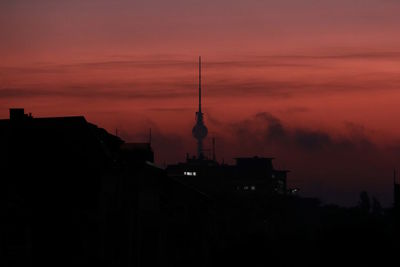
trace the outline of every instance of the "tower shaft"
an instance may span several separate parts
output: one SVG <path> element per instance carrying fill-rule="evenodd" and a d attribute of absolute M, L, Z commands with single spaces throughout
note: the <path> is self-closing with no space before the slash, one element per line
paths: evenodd
<path fill-rule="evenodd" d="M 200 160 L 204 158 L 203 147 L 203 139 L 207 136 L 208 132 L 207 128 L 204 124 L 202 109 L 201 104 L 201 58 L 199 55 L 199 103 L 198 110 L 196 113 L 196 123 L 192 130 L 193 137 L 197 139 L 197 156 Z"/>

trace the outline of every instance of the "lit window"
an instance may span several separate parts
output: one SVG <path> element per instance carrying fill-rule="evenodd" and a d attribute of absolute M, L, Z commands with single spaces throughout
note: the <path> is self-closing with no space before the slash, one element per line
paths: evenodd
<path fill-rule="evenodd" d="M 184 172 L 184 175 L 187 175 L 187 172 Z"/>
<path fill-rule="evenodd" d="M 255 186 L 251 186 L 251 190 L 255 191 L 254 190 L 257 188 Z"/>
<path fill-rule="evenodd" d="M 248 186 L 244 186 L 244 190 L 248 190 L 250 188 Z"/>
<path fill-rule="evenodd" d="M 196 176 L 196 172 L 193 172 L 193 176 Z"/>

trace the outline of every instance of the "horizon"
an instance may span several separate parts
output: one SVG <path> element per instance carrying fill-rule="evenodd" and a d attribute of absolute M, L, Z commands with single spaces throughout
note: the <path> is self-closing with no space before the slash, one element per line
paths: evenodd
<path fill-rule="evenodd" d="M 317 194 L 321 192 L 315 191 L 303 192 L 303 189 L 298 187 L 299 183 L 298 179 L 294 181 L 290 179 L 292 170 L 288 169 L 284 166 L 275 164 L 278 159 L 272 155 L 260 154 L 251 154 L 252 152 L 247 153 L 249 154 L 243 154 L 235 156 L 229 159 L 224 158 L 220 159 L 216 158 L 216 162 L 222 164 L 235 165 L 235 158 L 241 158 L 246 157 L 250 158 L 255 157 L 261 157 L 271 158 L 273 161 L 276 169 L 287 170 L 289 171 L 288 184 L 290 188 L 295 188 L 301 191 L 298 193 L 300 197 L 315 198 L 321 201 L 321 205 L 337 205 L 349 208 L 358 206 L 360 204 L 356 201 L 352 202 L 351 201 L 347 202 L 342 199 L 338 198 L 339 191 L 331 191 L 332 195 L 331 198 L 325 198 Z M 109 132 L 109 133 L 122 139 L 126 143 L 149 143 L 149 133 L 147 133 L 146 140 L 134 140 L 128 141 L 123 138 L 116 129 L 115 133 Z M 180 163 L 186 161 L 183 159 L 177 159 L 179 160 L 166 162 L 156 161 L 155 163 L 161 167 L 165 168 L 168 166 Z M 358 201 L 359 193 L 365 191 L 361 184 L 351 192 L 351 197 Z M 69 116 L 49 116 L 51 115 L 37 117 L 31 112 L 27 112 L 32 118 L 37 119 L 71 117 Z M 206 146 L 205 151 L 205 159 L 211 159 L 211 149 Z M 392 199 L 390 199 L 388 203 L 382 202 L 385 208 L 390 208 L 393 204 Z M 397 181 L 396 168 L 392 172 L 392 186 L 393 188 L 394 177 Z M 194 150 L 193 153 L 187 152 L 185 156 L 196 158 Z M 154 136 L 153 131 L 150 127 L 152 134 L 151 144 L 154 149 Z M 93 123 L 83 115 L 75 115 L 74 117 L 83 117 L 89 123 Z M 380 203 L 381 199 L 372 193 L 369 197 L 377 199 Z M 155 158 L 157 158 L 157 150 L 153 149 L 155 154 Z M 8 120 L 9 118 L 0 118 L 0 120 Z M 17 108 L 11 106 L 9 110 Z M 258 114 L 261 115 L 267 116 L 270 114 Z M 393 198 L 393 196 L 387 195 L 388 198 Z M 268 119 L 274 120 L 276 118 L 272 117 Z M 104 128 L 100 125 L 96 125 L 100 128 Z M 369 195 L 372 192 L 366 191 Z M 155 139 L 157 144 L 161 144 Z M 321 175 L 319 178 L 324 179 Z M 172 146 L 175 144 L 169 144 Z M 140 136 L 141 134 L 136 135 Z"/>

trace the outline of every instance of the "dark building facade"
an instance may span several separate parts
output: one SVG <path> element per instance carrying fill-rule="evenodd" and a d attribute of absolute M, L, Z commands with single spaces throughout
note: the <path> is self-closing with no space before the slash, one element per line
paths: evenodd
<path fill-rule="evenodd" d="M 164 266 L 203 266 L 207 259 L 206 239 L 210 237 L 204 223 L 210 200 L 206 195 L 167 176 L 165 171 L 154 164 L 154 155 L 150 144 L 126 144 L 123 140 L 88 122 L 82 117 L 35 118 L 25 114 L 23 109 L 10 109 L 10 119 L 0 120 L 0 196 L 0 266 L 60 265 L 71 266 L 79 265 L 124 266 L 149 266 L 160 265 L 161 260 Z M 193 250 L 185 245 L 188 241 L 193 243 Z M 180 255 L 191 255 L 186 258 Z"/>
<path fill-rule="evenodd" d="M 179 163 L 175 165 L 168 165 L 167 172 L 169 176 L 196 187 L 200 190 L 212 195 L 217 196 L 222 194 L 230 196 L 231 194 L 243 196 L 258 195 L 270 196 L 283 195 L 287 194 L 287 189 L 286 180 L 288 171 L 284 170 L 278 170 L 274 168 L 272 162 L 273 158 L 257 157 L 236 158 L 236 164 L 232 165 L 224 164 L 220 164 L 213 160 L 190 158 L 184 163 Z"/>
<path fill-rule="evenodd" d="M 145 161 L 149 162 L 154 163 L 154 152 L 152 148 L 150 143 L 125 143 L 121 145 L 120 149 L 121 157 L 122 157 L 124 161 L 135 162 L 145 162 Z"/>
<path fill-rule="evenodd" d="M 20 109 L 11 109 L 9 119 L 0 120 L 0 266 L 35 266 L 40 265 L 63 266 L 270 266 L 336 266 L 344 263 L 385 266 L 387 262 L 393 262 L 398 238 L 398 208 L 388 215 L 367 212 L 359 208 L 343 208 L 336 206 L 321 206 L 318 200 L 304 198 L 288 193 L 286 182 L 287 171 L 274 169 L 272 158 L 257 157 L 237 158 L 235 165 L 222 164 L 206 158 L 187 158 L 186 162 L 168 166 L 165 170 L 154 164 L 154 153 L 150 143 L 126 143 L 120 138 L 86 121 L 84 117 L 35 118 Z M 395 203 L 398 203 L 398 185 L 395 180 Z"/>

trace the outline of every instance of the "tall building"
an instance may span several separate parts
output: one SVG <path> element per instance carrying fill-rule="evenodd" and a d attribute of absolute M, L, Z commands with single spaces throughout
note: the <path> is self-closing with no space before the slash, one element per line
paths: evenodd
<path fill-rule="evenodd" d="M 192 130 L 192 135 L 196 138 L 197 142 L 197 158 L 200 159 L 204 159 L 204 154 L 203 141 L 207 135 L 208 134 L 208 130 L 204 123 L 203 112 L 202 114 L 201 97 L 201 57 L 199 57 L 199 96 L 198 110 L 196 113 L 196 123 Z"/>
<path fill-rule="evenodd" d="M 257 194 L 274 195 L 286 194 L 287 189 L 286 183 L 287 170 L 276 170 L 273 166 L 272 162 L 273 158 L 259 157 L 244 157 L 236 158 L 236 165 L 231 165 L 218 163 L 215 158 L 215 146 L 213 138 L 213 159 L 207 158 L 204 153 L 204 140 L 207 135 L 208 130 L 204 123 L 202 108 L 201 68 L 201 57 L 199 57 L 199 77 L 198 100 L 198 110 L 196 113 L 196 123 L 192 130 L 192 134 L 197 141 L 197 156 L 191 157 L 187 156 L 186 162 L 170 165 L 167 168 L 168 175 L 184 183 L 191 185 L 207 194 L 216 195 L 226 194 L 253 195 Z"/>

